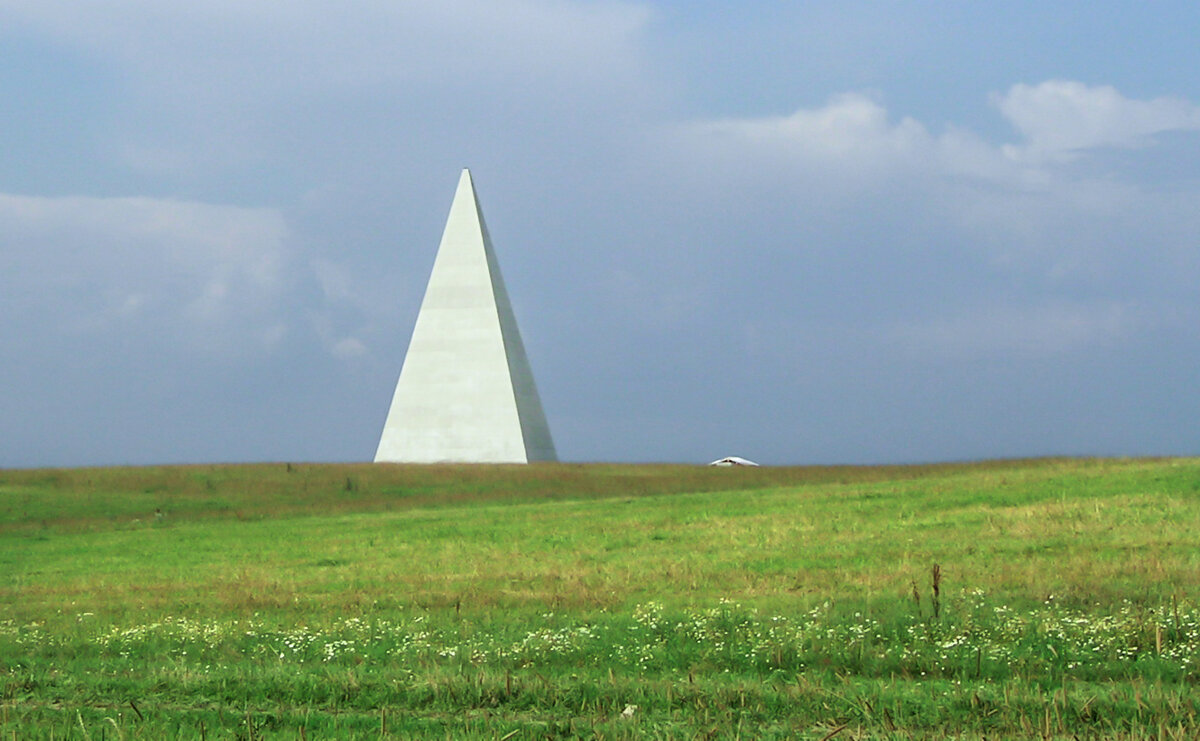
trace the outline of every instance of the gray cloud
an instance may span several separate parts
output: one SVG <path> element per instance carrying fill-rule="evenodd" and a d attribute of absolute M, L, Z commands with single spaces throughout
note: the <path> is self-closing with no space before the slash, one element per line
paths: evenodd
<path fill-rule="evenodd" d="M 107 156 L 114 166 L 191 185 L 256 169 L 309 165 L 299 182 L 305 189 L 324 184 L 337 159 L 371 158 L 373 167 L 389 160 L 402 167 L 414 143 L 437 151 L 450 140 L 483 136 L 474 150 L 497 149 L 505 129 L 524 126 L 532 135 L 569 122 L 577 131 L 597 128 L 595 118 L 610 122 L 652 103 L 640 45 L 650 16 L 642 6 L 619 2 L 575 3 L 552 0 L 458 0 L 441 3 L 366 2 L 348 9 L 316 2 L 240 4 L 216 0 L 168 6 L 142 0 L 123 0 L 101 6 L 86 2 L 6 3 L 0 10 L 0 20 L 70 44 L 76 52 L 100 61 L 125 99 L 124 110 L 109 111 Z M 384 142 L 379 128 L 407 130 L 408 141 Z"/>
<path fill-rule="evenodd" d="M 767 182 L 802 213 L 836 206 L 859 214 L 881 208 L 880 201 L 902 203 L 913 211 L 905 218 L 933 238 L 947 238 L 953 230 L 968 249 L 984 252 L 997 270 L 1038 269 L 1047 280 L 1109 278 L 1128 256 L 1129 238 L 1142 229 L 1138 255 L 1170 256 L 1188 248 L 1190 228 L 1167 237 L 1158 226 L 1193 224 L 1193 195 L 1154 193 L 1108 169 L 1099 177 L 1047 154 L 1070 151 L 1075 160 L 1100 147 L 1142 142 L 1148 133 L 1195 128 L 1200 120 L 1200 107 L 1178 100 L 1137 101 L 1123 97 L 1111 88 L 1092 88 L 1059 80 L 1035 86 L 1015 86 L 999 105 L 1006 116 L 1018 121 L 1026 138 L 1017 144 L 992 144 L 964 129 L 949 127 L 939 135 L 911 117 L 893 118 L 882 104 L 862 94 L 838 95 L 819 108 L 799 110 L 787 116 L 702 122 L 683 125 L 679 158 L 702 162 L 699 168 L 726 182 L 725 187 L 744 187 L 751 181 Z M 1156 219 L 1132 220 L 1128 214 L 1152 212 Z M 1080 115 L 1093 121 L 1090 127 L 1072 127 Z M 1053 102 L 1040 107 L 1029 102 L 1048 99 Z M 1085 239 L 1070 239 L 1070 232 L 1089 236 Z M 1073 115 L 1060 114 L 1064 106 L 1073 109 Z M 1039 157 L 1016 156 L 1036 151 Z"/>
<path fill-rule="evenodd" d="M 92 332 L 137 332 L 152 327 L 175 327 L 180 344 L 218 353 L 273 342 L 284 329 L 281 296 L 287 287 L 290 257 L 286 245 L 286 227 L 278 211 L 147 198 L 42 197 L 0 195 L 0 228 L 7 236 L 0 279 L 0 303 L 41 306 L 38 316 L 26 314 L 24 319 L 45 322 L 38 330 L 68 334 Z"/>
<path fill-rule="evenodd" d="M 911 324 L 901 323 L 892 330 L 891 339 L 908 351 L 924 357 L 952 354 L 968 357 L 981 355 L 997 357 L 1042 357 L 1068 354 L 1096 345 L 1111 346 L 1118 345 L 1142 329 L 1136 306 L 1099 300 L 1091 304 L 1058 301 L 1042 305 L 1005 305 L 969 307 L 966 311 Z"/>
<path fill-rule="evenodd" d="M 709 82 L 670 54 L 664 10 L 636 3 L 520 0 L 358 4 L 352 8 L 315 3 L 10 2 L 0 4 L 0 22 L 38 40 L 39 68 L 87 70 L 76 121 L 42 142 L 29 128 L 13 151 L 71 152 L 69 159 L 32 158 L 0 171 L 0 197 L 1 382 L 15 390 L 6 415 L 24 430 L 0 434 L 0 464 L 295 458 L 363 460 L 373 450 L 460 166 L 471 166 L 561 454 L 568 459 L 710 460 L 732 452 L 767 462 L 899 460 L 1061 452 L 1172 452 L 1194 439 L 1180 408 L 1163 404 L 1200 355 L 1195 338 L 1199 183 L 1183 174 L 1165 186 L 1151 159 L 1178 162 L 1195 138 L 1195 105 L 1061 80 L 1012 86 L 985 105 L 989 81 L 955 107 L 995 118 L 995 130 L 906 110 L 882 93 L 839 92 L 817 105 L 788 106 L 874 81 L 800 85 L 808 67 L 798 64 L 770 96 L 727 94 L 719 106 L 688 99 Z M 1095 423 L 1112 387 L 1128 393 L 1125 434 Z M 766 91 L 771 74 L 731 67 L 716 75 L 754 74 L 747 90 Z M 780 36 L 773 59 L 781 63 L 796 52 Z M 805 33 L 834 45 L 816 17 Z"/>

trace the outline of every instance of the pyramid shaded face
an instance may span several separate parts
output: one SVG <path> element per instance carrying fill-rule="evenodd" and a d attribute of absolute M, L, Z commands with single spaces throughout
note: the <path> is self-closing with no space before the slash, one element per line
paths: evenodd
<path fill-rule="evenodd" d="M 516 463 L 556 460 L 555 450 L 518 329 L 485 226 L 469 172 L 463 170 L 375 457 L 376 462 L 449 462 Z"/>

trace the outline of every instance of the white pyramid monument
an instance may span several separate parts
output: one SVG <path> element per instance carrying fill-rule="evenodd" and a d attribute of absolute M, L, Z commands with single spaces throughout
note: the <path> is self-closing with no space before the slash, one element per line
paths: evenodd
<path fill-rule="evenodd" d="M 461 176 L 374 460 L 378 462 L 421 462 L 521 463 L 558 460 L 527 358 L 476 196 L 468 169 Z"/>

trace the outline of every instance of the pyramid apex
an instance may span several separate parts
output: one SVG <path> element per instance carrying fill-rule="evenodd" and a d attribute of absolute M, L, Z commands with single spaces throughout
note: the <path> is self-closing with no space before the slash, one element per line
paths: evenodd
<path fill-rule="evenodd" d="M 468 190 L 472 199 L 475 199 L 475 191 L 473 179 L 469 168 L 463 168 L 461 172 L 460 179 L 458 185 L 458 191 L 461 192 L 464 188 Z"/>

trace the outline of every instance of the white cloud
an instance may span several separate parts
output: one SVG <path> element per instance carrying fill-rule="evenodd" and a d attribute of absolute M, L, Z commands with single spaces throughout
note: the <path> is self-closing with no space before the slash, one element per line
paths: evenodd
<path fill-rule="evenodd" d="M 840 93 L 820 107 L 799 109 L 790 115 L 698 121 L 680 126 L 681 139 L 702 157 L 732 161 L 751 158 L 757 163 L 778 163 L 800 178 L 812 171 L 840 180 L 866 185 L 894 175 L 946 178 L 967 176 L 1005 187 L 1040 190 L 1054 185 L 1055 167 L 1083 150 L 1104 147 L 1134 148 L 1151 144 L 1153 135 L 1164 132 L 1200 130 L 1200 106 L 1175 97 L 1138 100 L 1125 97 L 1111 86 L 1089 86 L 1073 81 L 1053 80 L 1034 85 L 1016 84 L 1004 95 L 992 94 L 992 102 L 1025 138 L 1019 144 L 993 145 L 969 131 L 952 125 L 936 136 L 923 123 L 905 115 L 896 120 L 880 102 L 862 93 Z"/>
<path fill-rule="evenodd" d="M 683 127 L 682 135 L 691 145 L 715 154 L 726 153 L 737 161 L 748 155 L 756 160 L 803 162 L 848 177 L 876 177 L 903 163 L 912 163 L 925 158 L 934 142 L 924 126 L 909 117 L 891 123 L 886 109 L 868 96 L 856 92 L 836 96 L 821 108 L 800 109 L 789 115 L 754 118 L 735 118 L 693 123 Z"/>
<path fill-rule="evenodd" d="M 800 109 L 790 115 L 752 119 L 731 119 L 699 124 L 698 131 L 717 137 L 729 137 L 742 140 L 752 145 L 780 149 L 803 156 L 818 158 L 879 158 L 908 157 L 929 146 L 930 138 L 924 127 L 910 117 L 893 124 L 888 119 L 888 113 L 882 105 L 863 94 L 847 93 L 833 97 L 825 106 L 814 109 Z"/>
<path fill-rule="evenodd" d="M 825 190 L 830 188 L 871 189 L 894 177 L 925 180 L 932 177 L 964 177 L 1006 182 L 1021 186 L 1038 185 L 1040 174 L 1016 166 L 996 148 L 965 129 L 951 126 L 937 136 L 915 118 L 904 116 L 895 121 L 887 109 L 873 97 L 860 93 L 843 93 L 816 108 L 802 108 L 786 116 L 726 119 L 685 124 L 677 133 L 685 145 L 707 158 L 729 163 L 752 162 L 757 176 L 784 168 L 791 178 L 809 182 Z"/>
<path fill-rule="evenodd" d="M 1162 97 L 1149 100 L 1128 99 L 1111 86 L 1089 86 L 1079 82 L 1064 80 L 1049 80 L 1036 85 L 1016 84 L 1005 94 L 992 96 L 993 102 L 1004 117 L 1008 119 L 1025 138 L 1025 143 L 1004 148 L 1007 155 L 1015 157 L 1069 157 L 1082 150 L 1100 147 L 1135 147 L 1147 145 L 1153 135 L 1161 132 L 1200 129 L 1200 106 L 1177 98 Z"/>

